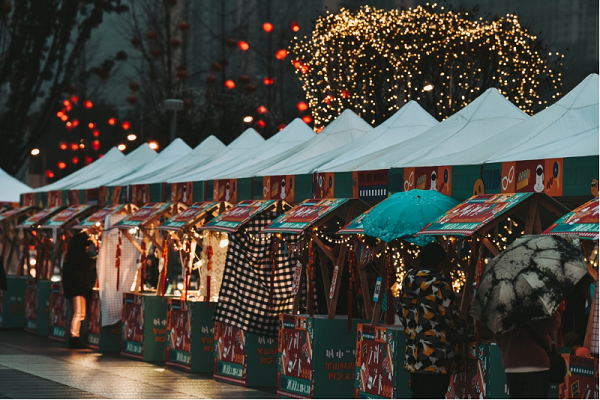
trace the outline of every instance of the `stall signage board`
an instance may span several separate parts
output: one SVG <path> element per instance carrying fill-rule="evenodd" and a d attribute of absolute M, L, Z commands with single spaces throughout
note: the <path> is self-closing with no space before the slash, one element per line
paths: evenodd
<path fill-rule="evenodd" d="M 92 205 L 76 205 L 68 208 L 60 212 L 52 217 L 41 226 L 41 228 L 47 228 L 60 227 L 71 220 L 87 210 L 93 207 Z"/>
<path fill-rule="evenodd" d="M 558 398 L 563 399 L 578 399 L 599 398 L 599 392 L 598 386 L 599 376 L 599 362 L 598 358 L 579 357 L 572 355 L 563 354 L 563 358 L 567 360 L 568 372 L 563 383 L 559 385 L 559 394 Z"/>
<path fill-rule="evenodd" d="M 157 227 L 157 229 L 172 230 L 178 230 L 196 221 L 220 203 L 216 202 L 197 202 L 192 205 L 188 208 L 182 212 L 172 217 L 161 225 Z"/>
<path fill-rule="evenodd" d="M 144 224 L 166 210 L 171 207 L 171 203 L 153 203 L 145 205 L 136 212 L 129 216 L 123 219 L 114 225 L 115 227 L 123 229 L 128 228 L 134 228 Z"/>
<path fill-rule="evenodd" d="M 191 361 L 191 332 L 190 317 L 188 307 L 188 302 L 177 299 L 170 299 L 167 308 L 167 331 L 168 333 L 167 340 L 166 361 L 167 365 L 181 366 L 188 370 L 190 369 Z"/>
<path fill-rule="evenodd" d="M 58 206 L 44 209 L 30 217 L 22 223 L 16 226 L 18 228 L 29 228 L 39 224 L 43 221 L 48 217 L 54 214 L 64 207 Z"/>
<path fill-rule="evenodd" d="M 122 210 L 126 206 L 123 204 L 112 205 L 106 206 L 100 210 L 94 213 L 83 221 L 73 228 L 83 229 L 92 227 L 98 225 L 103 225 L 106 217 Z"/>
<path fill-rule="evenodd" d="M 0 328 L 23 328 L 25 324 L 25 309 L 26 287 L 26 277 L 21 277 L 17 278 L 14 274 L 7 276 L 7 291 L 0 289 Z"/>
<path fill-rule="evenodd" d="M 121 354 L 133 358 L 141 359 L 148 362 L 164 362 L 166 358 L 167 332 L 167 303 L 168 299 L 161 296 L 151 295 L 143 295 L 131 293 L 124 293 L 123 304 L 123 321 L 121 348 Z"/>
<path fill-rule="evenodd" d="M 474 196 L 448 211 L 433 222 L 424 227 L 417 235 L 445 235 L 470 236 L 489 222 L 530 197 L 533 193 L 516 193 L 511 194 L 482 194 Z"/>
<path fill-rule="evenodd" d="M 259 213 L 277 202 L 274 200 L 245 200 L 240 202 L 230 209 L 212 220 L 203 226 L 202 229 L 216 230 L 230 232 L 235 232 L 245 223 Z"/>
<path fill-rule="evenodd" d="M 62 285 L 59 283 L 51 283 L 50 306 L 50 321 L 49 338 L 61 341 L 66 341 L 67 313 L 67 302 L 62 290 Z"/>
<path fill-rule="evenodd" d="M 11 218 L 22 214 L 30 210 L 32 210 L 36 208 L 32 206 L 27 206 L 25 207 L 19 207 L 9 210 L 6 211 L 1 214 L 0 215 L 0 222 L 7 220 Z"/>
<path fill-rule="evenodd" d="M 262 232 L 278 232 L 301 233 L 317 221 L 342 205 L 348 201 L 348 198 L 341 198 L 339 199 L 309 199 L 304 201 L 276 219 L 269 225 L 262 230 Z"/>
<path fill-rule="evenodd" d="M 364 217 L 373 209 L 371 208 L 354 219 L 337 232 L 337 234 L 364 234 L 364 228 L 363 223 Z"/>
<path fill-rule="evenodd" d="M 280 314 L 280 322 L 278 348 L 277 383 L 277 394 L 285 396 L 293 395 L 305 398 L 312 398 L 314 395 L 314 377 L 312 365 L 313 355 L 313 345 L 314 331 L 312 325 L 308 326 L 307 317 L 284 314 Z"/>
<path fill-rule="evenodd" d="M 25 330 L 41 336 L 47 336 L 49 332 L 51 296 L 51 281 L 45 280 L 41 280 L 36 283 L 33 279 L 27 279 L 26 290 Z"/>
<path fill-rule="evenodd" d="M 576 235 L 583 239 L 598 239 L 599 231 L 599 197 L 596 198 L 586 203 L 567 214 L 562 217 L 545 230 L 542 234 L 549 234 L 553 235 L 558 234 L 571 234 Z"/>

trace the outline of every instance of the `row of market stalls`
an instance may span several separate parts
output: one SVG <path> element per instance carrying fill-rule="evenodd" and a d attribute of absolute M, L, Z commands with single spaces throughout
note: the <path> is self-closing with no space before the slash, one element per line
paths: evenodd
<path fill-rule="evenodd" d="M 0 302 L 1 327 L 22 327 L 64 341 L 66 333 L 66 306 L 59 287 L 61 264 L 73 230 L 84 229 L 98 244 L 98 290 L 94 293 L 86 326 L 86 344 L 104 351 L 119 351 L 125 356 L 182 367 L 194 372 L 211 372 L 218 379 L 249 386 L 274 386 L 283 397 L 405 397 L 410 394 L 403 364 L 404 331 L 395 324 L 397 283 L 407 269 L 418 264 L 419 247 L 434 239 L 449 253 L 449 274 L 461 299 L 461 315 L 467 320 L 471 296 L 486 262 L 522 235 L 569 232 L 581 237 L 590 274 L 597 280 L 598 208 L 598 75 L 592 75 L 554 105 L 530 118 L 492 88 L 454 115 L 439 123 L 412 101 L 374 130 L 348 109 L 317 135 L 298 119 L 267 141 L 250 128 L 227 147 L 211 136 L 193 150 L 178 139 L 158 154 L 144 145 L 126 156 L 112 150 L 99 160 L 60 181 L 23 196 L 21 207 L 0 214 L 3 231 L 22 232 L 14 274 Z M 472 326 L 478 337 L 470 346 L 468 368 L 453 379 L 450 396 L 506 397 L 498 349 L 480 326 Z M 574 368 L 584 362 L 598 378 L 597 358 L 581 360 L 569 358 Z M 573 374 L 556 391 L 556 396 L 568 397 Z M 576 373 L 581 394 L 597 391 Z M 419 206 L 428 213 L 414 213 Z"/>

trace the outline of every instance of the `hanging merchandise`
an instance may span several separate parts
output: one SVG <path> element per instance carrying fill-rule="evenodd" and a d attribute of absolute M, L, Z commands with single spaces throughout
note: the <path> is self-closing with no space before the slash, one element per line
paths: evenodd
<path fill-rule="evenodd" d="M 120 281 L 120 272 L 121 254 L 122 238 L 122 234 L 120 230 L 118 232 L 118 240 L 116 249 L 115 262 L 115 268 L 117 269 L 116 284 L 116 290 L 119 291 Z"/>
<path fill-rule="evenodd" d="M 312 317 L 314 314 L 314 295 L 315 297 L 314 288 L 314 271 L 315 255 L 315 251 L 312 238 L 310 238 L 308 248 L 309 259 L 306 270 L 306 280 L 308 287 L 308 291 L 309 315 Z"/>

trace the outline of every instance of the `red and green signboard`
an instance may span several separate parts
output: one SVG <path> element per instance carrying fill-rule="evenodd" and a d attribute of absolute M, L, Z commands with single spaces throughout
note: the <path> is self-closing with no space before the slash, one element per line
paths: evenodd
<path fill-rule="evenodd" d="M 543 232 L 543 234 L 571 234 L 576 235 L 583 239 L 590 239 L 597 240 L 599 235 L 599 196 L 563 216 Z"/>
<path fill-rule="evenodd" d="M 35 209 L 35 207 L 31 206 L 28 206 L 24 207 L 19 207 L 12 209 L 6 211 L 1 214 L 0 215 L 0 222 L 11 219 L 11 218 L 16 217 L 31 210 Z"/>
<path fill-rule="evenodd" d="M 32 279 L 28 279 L 26 284 L 25 301 L 25 330 L 41 336 L 47 336 L 49 332 L 51 295 L 51 282 L 47 280 L 41 280 L 36 282 Z"/>
<path fill-rule="evenodd" d="M 145 295 L 130 293 L 124 293 L 123 304 L 123 323 L 121 341 L 121 354 L 128 357 L 139 359 L 146 361 L 165 361 L 167 338 L 167 302 L 168 298 L 164 298 L 154 295 Z"/>
<path fill-rule="evenodd" d="M 342 198 L 338 199 L 310 199 L 304 201 L 276 219 L 268 226 L 263 229 L 262 232 L 277 232 L 300 233 L 319 220 L 349 200 L 348 198 Z"/>
<path fill-rule="evenodd" d="M 354 219 L 337 232 L 337 234 L 364 234 L 364 227 L 362 223 L 364 218 L 372 209 L 371 208 Z"/>
<path fill-rule="evenodd" d="M 94 349 L 104 352 L 116 352 L 120 350 L 121 340 L 121 322 L 107 326 L 101 326 L 101 311 L 99 294 L 99 290 L 94 290 L 90 299 L 82 336 L 84 343 Z"/>
<path fill-rule="evenodd" d="M 108 216 L 116 213 L 123 209 L 126 206 L 123 204 L 112 205 L 106 206 L 100 210 L 99 210 L 74 227 L 75 228 L 80 229 L 91 228 L 89 227 L 104 225 L 105 219 Z"/>
<path fill-rule="evenodd" d="M 243 200 L 227 211 L 213 219 L 200 229 L 216 230 L 220 231 L 233 232 L 237 231 L 241 226 L 253 217 L 276 203 L 276 200 Z"/>
<path fill-rule="evenodd" d="M 467 236 L 471 235 L 490 221 L 522 202 L 532 195 L 532 193 L 513 193 L 509 194 L 482 194 L 474 196 L 448 211 L 433 222 L 424 227 L 417 235 L 444 235 Z"/>
<path fill-rule="evenodd" d="M 141 207 L 138 211 L 116 223 L 115 227 L 123 229 L 126 228 L 133 228 L 137 227 L 141 225 L 165 211 L 170 207 L 171 207 L 171 203 L 151 203 Z"/>
<path fill-rule="evenodd" d="M 75 206 L 72 206 L 54 215 L 41 226 L 42 229 L 49 228 L 60 227 L 95 206 L 91 205 L 79 205 Z"/>
<path fill-rule="evenodd" d="M 50 304 L 50 321 L 49 338 L 65 342 L 67 333 L 66 331 L 67 327 L 67 302 L 62 290 L 62 285 L 59 283 L 51 283 Z"/>
<path fill-rule="evenodd" d="M 25 309 L 26 287 L 27 277 L 17 277 L 13 275 L 9 275 L 6 279 L 7 286 L 7 290 L 0 289 L 0 328 L 23 328 L 25 324 Z"/>
<path fill-rule="evenodd" d="M 157 229 L 172 230 L 179 230 L 186 226 L 199 220 L 205 214 L 215 209 L 219 204 L 219 202 L 197 202 L 182 212 L 172 217 L 157 227 Z"/>
<path fill-rule="evenodd" d="M 48 218 L 55 214 L 65 207 L 58 206 L 44 209 L 37 213 L 33 215 L 23 222 L 16 227 L 18 228 L 30 228 L 34 226 L 42 223 Z"/>
<path fill-rule="evenodd" d="M 280 314 L 278 374 L 278 381 L 277 394 L 290 397 L 311 398 L 314 396 L 314 378 L 312 360 L 313 362 L 313 344 L 314 330 L 308 324 L 306 317 Z"/>

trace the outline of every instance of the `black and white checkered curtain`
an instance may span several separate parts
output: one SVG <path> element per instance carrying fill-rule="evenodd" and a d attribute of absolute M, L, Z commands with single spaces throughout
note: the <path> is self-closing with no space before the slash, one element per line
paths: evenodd
<path fill-rule="evenodd" d="M 271 279 L 273 242 L 277 239 L 269 234 L 260 234 L 261 230 L 279 215 L 273 212 L 264 212 L 251 220 L 235 233 L 229 235 L 229 245 L 219 299 L 214 316 L 214 320 L 234 326 L 256 334 L 276 335 L 278 327 L 278 314 L 291 312 L 293 305 L 292 284 L 297 258 L 290 246 L 296 243 L 300 236 L 287 234 L 282 235 L 288 245 L 279 241 L 277 252 L 277 263 L 274 278 L 272 308 L 269 303 L 269 297 L 271 290 Z M 306 288 L 303 284 L 302 293 L 302 304 L 306 301 Z"/>

